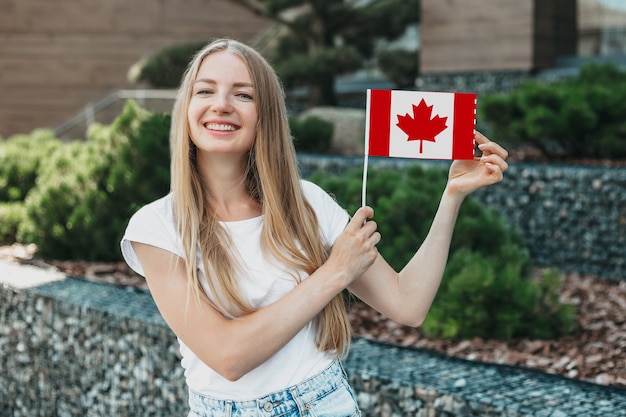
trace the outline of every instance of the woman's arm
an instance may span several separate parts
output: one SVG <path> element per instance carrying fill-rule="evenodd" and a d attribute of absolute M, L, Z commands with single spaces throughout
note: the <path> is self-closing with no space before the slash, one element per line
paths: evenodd
<path fill-rule="evenodd" d="M 450 168 L 449 179 L 429 232 L 419 249 L 403 269 L 398 273 L 392 269 L 384 259 L 379 255 L 372 266 L 349 286 L 350 291 L 385 316 L 399 323 L 416 327 L 422 324 L 434 299 L 442 278 L 447 261 L 451 240 L 459 209 L 465 197 L 478 188 L 501 181 L 508 166 L 505 160 L 509 154 L 505 150 L 478 132 L 475 137 L 483 156 L 473 161 L 455 161 Z"/>

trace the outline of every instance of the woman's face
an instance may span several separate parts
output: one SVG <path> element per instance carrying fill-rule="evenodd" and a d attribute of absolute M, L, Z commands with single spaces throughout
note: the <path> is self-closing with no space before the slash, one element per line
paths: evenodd
<path fill-rule="evenodd" d="M 243 60 L 238 56 L 228 51 L 219 51 L 211 54 L 204 58 L 193 85 L 192 95 L 188 111 L 188 120 L 191 139 L 196 146 L 198 153 L 243 156 L 249 151 L 255 139 L 258 116 L 255 92 L 249 72 Z"/>

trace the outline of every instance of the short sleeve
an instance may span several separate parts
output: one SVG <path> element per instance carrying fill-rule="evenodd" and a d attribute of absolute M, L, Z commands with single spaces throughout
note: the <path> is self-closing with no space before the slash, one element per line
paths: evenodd
<path fill-rule="evenodd" d="M 317 185 L 309 181 L 302 180 L 302 187 L 305 196 L 315 211 L 319 222 L 323 237 L 328 245 L 332 246 L 337 237 L 342 233 L 350 219 L 350 217 L 346 210 L 339 205 L 335 199 L 330 196 L 327 192 Z"/>
<path fill-rule="evenodd" d="M 183 257 L 182 249 L 176 229 L 173 217 L 171 202 L 171 194 L 139 209 L 131 218 L 126 229 L 120 244 L 123 257 L 129 267 L 139 274 L 143 276 L 144 272 L 142 267 L 130 242 L 137 242 L 151 245 L 163 249 L 181 257 Z"/>

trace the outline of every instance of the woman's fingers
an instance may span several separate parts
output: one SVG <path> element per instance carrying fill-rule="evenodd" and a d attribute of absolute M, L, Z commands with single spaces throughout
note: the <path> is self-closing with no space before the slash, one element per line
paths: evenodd
<path fill-rule="evenodd" d="M 493 154 L 497 155 L 504 160 L 508 157 L 508 151 L 501 146 L 497 143 L 490 140 L 480 132 L 476 131 L 475 135 L 475 139 L 478 144 L 478 147 L 484 155 L 488 155 Z"/>

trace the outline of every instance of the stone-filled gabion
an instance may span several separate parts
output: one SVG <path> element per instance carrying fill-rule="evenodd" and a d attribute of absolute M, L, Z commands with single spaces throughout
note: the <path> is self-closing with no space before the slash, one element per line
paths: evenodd
<path fill-rule="evenodd" d="M 9 417 L 138 416 L 186 416 L 187 395 L 175 339 L 160 317 L 148 293 L 72 278 L 67 279 L 27 289 L 16 289 L 5 284 L 0 287 L 0 415 Z M 452 358 L 424 350 L 404 348 L 356 339 L 344 364 L 365 417 L 399 417 L 403 416 L 440 417 L 492 416 L 497 417 L 553 416 L 584 417 L 626 417 L 626 391 L 513 367 L 493 365 Z"/>
<path fill-rule="evenodd" d="M 24 416 L 54 416 L 63 417 L 86 416 L 186 416 L 186 391 L 178 354 L 178 347 L 172 332 L 162 323 L 153 323 L 154 311 L 134 317 L 116 313 L 123 310 L 125 304 L 136 306 L 149 300 L 149 294 L 142 292 L 129 292 L 115 287 L 78 280 L 69 279 L 65 282 L 50 284 L 42 288 L 44 295 L 38 294 L 37 289 L 22 291 L 3 286 L 0 299 L 0 355 L 3 365 L 0 374 L 0 415 L 13 417 Z M 109 310 L 97 309 L 89 305 L 90 297 L 98 298 L 103 292 L 111 295 Z M 75 299 L 71 302 L 63 293 L 72 293 Z"/>

